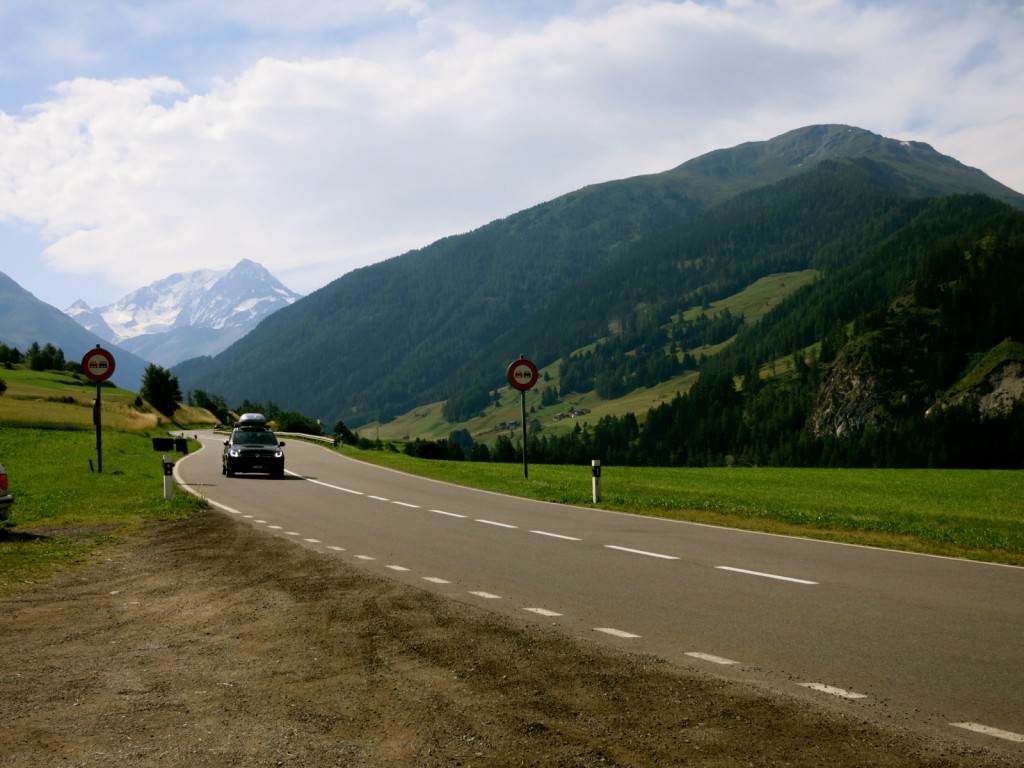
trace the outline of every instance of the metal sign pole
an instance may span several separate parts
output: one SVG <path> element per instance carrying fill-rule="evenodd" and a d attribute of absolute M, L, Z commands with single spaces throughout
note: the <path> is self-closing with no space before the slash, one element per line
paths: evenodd
<path fill-rule="evenodd" d="M 102 473 L 102 440 L 101 417 L 101 392 L 102 384 L 97 381 L 96 390 L 96 397 L 94 411 L 94 419 L 96 430 L 97 468 L 98 473 Z"/>
<path fill-rule="evenodd" d="M 525 404 L 526 393 L 524 389 L 521 393 L 522 417 L 523 452 L 523 464 L 524 478 L 528 478 L 527 449 L 527 436 L 526 413 L 526 402 Z"/>

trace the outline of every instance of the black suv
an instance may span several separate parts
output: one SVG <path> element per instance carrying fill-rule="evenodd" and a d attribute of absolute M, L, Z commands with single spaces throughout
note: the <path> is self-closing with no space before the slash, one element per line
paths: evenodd
<path fill-rule="evenodd" d="M 232 477 L 237 473 L 263 473 L 278 478 L 284 476 L 284 441 L 279 441 L 267 425 L 266 418 L 260 414 L 248 413 L 242 415 L 235 424 L 229 439 L 224 442 L 222 469 L 224 475 Z"/>

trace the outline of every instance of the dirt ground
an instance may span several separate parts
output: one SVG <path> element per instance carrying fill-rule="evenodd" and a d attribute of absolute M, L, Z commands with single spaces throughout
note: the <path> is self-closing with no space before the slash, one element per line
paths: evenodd
<path fill-rule="evenodd" d="M 367 573 L 337 557 L 324 556 L 218 513 L 209 511 L 180 522 L 164 524 L 97 558 L 98 563 L 0 600 L 0 712 L 0 767 L 161 766 L 690 766 L 1010 766 L 1014 761 L 956 742 L 939 744 L 859 719 L 839 707 L 825 708 L 679 668 L 646 656 L 616 652 L 526 620 L 521 622 Z"/>

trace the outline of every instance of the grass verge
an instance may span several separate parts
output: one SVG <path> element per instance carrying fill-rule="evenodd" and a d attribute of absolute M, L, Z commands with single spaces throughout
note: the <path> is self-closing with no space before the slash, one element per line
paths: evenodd
<path fill-rule="evenodd" d="M 0 458 L 8 472 L 15 501 L 7 527 L 0 529 L 0 593 L 10 593 L 25 584 L 38 582 L 57 572 L 102 555 L 105 548 L 119 542 L 149 522 L 185 516 L 204 506 L 204 502 L 180 491 L 169 500 L 163 499 L 163 480 L 159 456 L 152 451 L 152 436 L 167 436 L 164 432 L 124 432 L 109 430 L 103 432 L 103 473 L 94 472 L 89 463 L 96 464 L 95 432 L 91 430 L 0 427 Z"/>

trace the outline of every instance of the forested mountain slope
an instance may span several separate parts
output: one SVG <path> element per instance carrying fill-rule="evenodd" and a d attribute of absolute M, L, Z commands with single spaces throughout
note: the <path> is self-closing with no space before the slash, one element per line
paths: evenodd
<path fill-rule="evenodd" d="M 735 462 L 769 465 L 1024 468 L 1024 349 L 1018 340 L 1024 337 L 1024 214 L 983 196 L 958 196 L 909 203 L 910 220 L 857 260 L 805 288 L 753 325 L 740 330 L 733 344 L 706 364 L 692 390 L 636 419 L 607 417 L 594 427 L 563 436 L 537 438 L 530 452 L 534 461 L 582 462 L 596 457 L 614 463 L 701 465 Z M 782 373 L 764 375 L 784 354 L 788 357 Z"/>
<path fill-rule="evenodd" d="M 770 272 L 814 267 L 830 272 L 852 263 L 906 223 L 913 210 L 907 202 L 922 196 L 964 191 L 983 192 L 1024 208 L 1022 196 L 922 144 L 892 141 L 848 126 L 813 126 L 774 139 L 711 153 L 665 173 L 596 185 L 382 263 L 354 271 L 267 319 L 252 333 L 215 358 L 190 361 L 175 368 L 184 390 L 199 388 L 224 396 L 231 403 L 272 400 L 332 424 L 340 418 L 355 426 L 374 420 L 385 420 L 419 404 L 445 398 L 473 399 L 502 382 L 506 364 L 522 353 L 547 363 L 615 330 L 641 334 L 664 327 L 683 307 L 722 296 Z"/>

